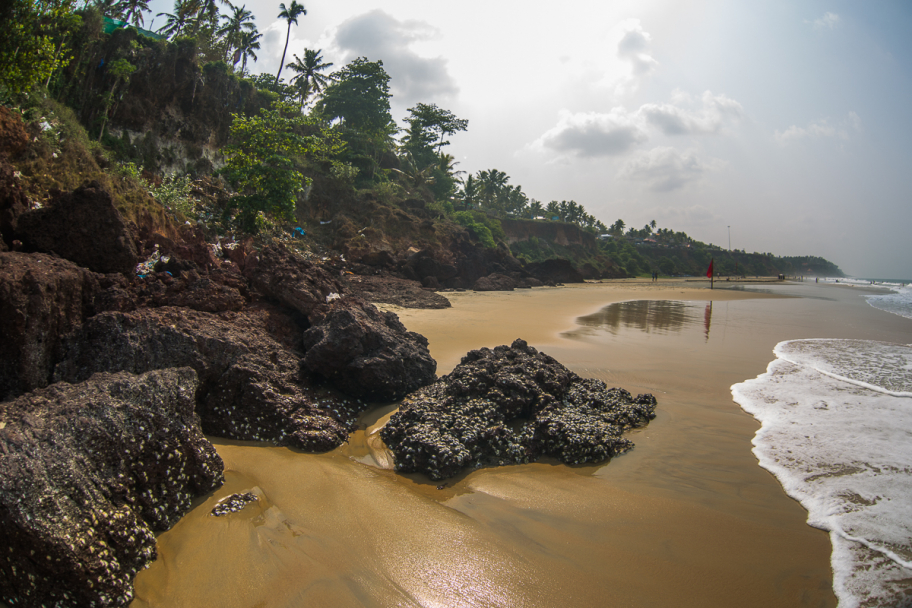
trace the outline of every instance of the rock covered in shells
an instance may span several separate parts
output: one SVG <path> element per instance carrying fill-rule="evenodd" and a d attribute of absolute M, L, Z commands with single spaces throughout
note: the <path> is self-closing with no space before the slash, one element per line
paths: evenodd
<path fill-rule="evenodd" d="M 47 386 L 50 381 L 56 354 L 62 336 L 77 327 L 92 313 L 93 299 L 99 288 L 95 274 L 68 261 L 45 254 L 29 254 L 18 252 L 0 252 L 0 401 L 10 399 L 30 390 Z"/>
<path fill-rule="evenodd" d="M 88 382 L 72 385 L 60 382 L 0 405 L 0 600 L 12 606 L 125 606 L 132 599 L 133 575 L 156 558 L 154 531 L 167 530 L 189 510 L 192 498 L 222 485 L 223 462 L 201 432 L 193 406 L 198 377 L 191 368 L 154 371 L 137 377 L 127 373 L 94 375 Z"/>
<path fill-rule="evenodd" d="M 655 415 L 656 398 L 649 394 L 635 397 L 623 389 L 609 388 L 599 380 L 581 378 L 548 355 L 539 352 L 521 339 L 511 345 L 470 351 L 452 372 L 435 383 L 409 395 L 381 432 L 381 437 L 395 456 L 397 470 L 404 472 L 421 472 L 436 480 L 453 476 L 464 467 L 491 464 L 500 465 L 533 461 L 542 456 L 551 456 L 570 464 L 604 461 L 631 448 L 634 444 L 622 436 L 623 430 L 646 425 Z"/>
<path fill-rule="evenodd" d="M 325 451 L 335 448 L 345 440 L 361 406 L 330 394 L 324 395 L 309 389 L 302 382 L 299 356 L 265 334 L 261 325 L 238 313 L 213 314 L 179 308 L 164 307 L 126 312 L 104 312 L 91 317 L 76 331 L 66 337 L 60 362 L 55 369 L 55 380 L 81 381 L 99 371 L 128 371 L 135 373 L 172 367 L 190 366 L 199 374 L 201 383 L 198 399 L 203 430 L 209 434 L 239 440 L 269 441 L 311 451 Z"/>
<path fill-rule="evenodd" d="M 346 296 L 335 300 L 320 314 L 314 314 L 311 319 L 312 326 L 304 332 L 304 346 L 306 350 L 303 363 L 311 371 L 324 377 L 338 389 L 352 396 L 377 401 L 390 401 L 401 398 L 410 391 L 433 382 L 436 378 L 436 361 L 431 357 L 426 337 L 407 330 L 394 313 L 379 311 L 375 306 L 356 297 Z"/>
<path fill-rule="evenodd" d="M 210 516 L 220 517 L 243 510 L 247 505 L 258 501 L 257 495 L 252 492 L 232 494 L 218 501 L 215 507 L 210 511 Z"/>
<path fill-rule="evenodd" d="M 313 310 L 327 301 L 327 297 L 342 292 L 342 286 L 337 279 L 321 266 L 301 258 L 281 246 L 270 246 L 245 257 L 243 273 L 252 287 L 258 290 L 264 295 L 305 315 L 310 315 Z"/>

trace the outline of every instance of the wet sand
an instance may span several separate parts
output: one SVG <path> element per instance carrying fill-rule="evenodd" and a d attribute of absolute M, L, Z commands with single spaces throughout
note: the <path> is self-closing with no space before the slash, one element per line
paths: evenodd
<path fill-rule="evenodd" d="M 638 447 L 605 465 L 570 467 L 551 462 L 472 471 L 440 488 L 422 477 L 395 475 L 375 434 L 392 410 L 392 405 L 365 416 L 366 431 L 357 432 L 348 445 L 326 455 L 300 454 L 288 449 L 214 440 L 226 466 L 227 485 L 205 499 L 172 530 L 159 536 L 159 560 L 137 577 L 135 606 L 183 606 L 834 606 L 827 534 L 806 526 L 806 513 L 755 460 L 749 443 L 759 425 L 732 402 L 729 386 L 765 371 L 777 341 L 821 336 L 912 343 L 912 322 L 868 306 L 860 289 L 808 284 L 751 287 L 764 293 L 718 288 L 712 291 L 682 281 L 653 284 L 646 281 L 489 293 L 451 293 L 452 310 L 396 310 L 407 327 L 428 337 L 440 374 L 448 372 L 467 350 L 524 339 L 584 376 L 596 377 L 634 392 L 652 392 L 658 398 L 657 419 L 631 436 Z M 254 489 L 262 498 L 258 504 L 221 519 L 207 516 L 216 501 L 230 493 Z"/>

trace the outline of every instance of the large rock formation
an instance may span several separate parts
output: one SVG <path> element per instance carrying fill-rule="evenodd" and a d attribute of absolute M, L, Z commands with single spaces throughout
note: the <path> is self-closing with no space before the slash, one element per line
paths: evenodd
<path fill-rule="evenodd" d="M 401 398 L 410 391 L 430 383 L 435 379 L 436 363 L 429 353 L 427 339 L 416 333 L 407 331 L 394 313 L 380 311 L 374 306 L 355 297 L 348 296 L 333 301 L 325 311 L 311 318 L 312 327 L 304 333 L 304 365 L 311 371 L 324 377 L 340 390 L 355 397 L 376 401 L 389 401 Z"/>
<path fill-rule="evenodd" d="M 317 307 L 327 302 L 327 297 L 334 293 L 338 294 L 342 292 L 342 287 L 338 280 L 321 267 L 313 263 L 298 257 L 283 247 L 270 246 L 247 256 L 244 265 L 244 276 L 249 280 L 250 285 L 266 296 L 305 315 L 309 315 Z"/>
<path fill-rule="evenodd" d="M 198 397 L 202 426 L 206 433 L 234 439 L 268 441 L 314 451 L 326 451 L 339 445 L 346 439 L 359 407 L 331 395 L 320 396 L 305 387 L 300 374 L 300 360 L 294 353 L 264 334 L 262 326 L 243 314 L 225 313 L 221 316 L 178 308 L 165 307 L 127 312 L 103 312 L 89 319 L 65 340 L 62 358 L 55 371 L 55 379 L 78 382 L 100 371 L 125 371 L 140 373 L 151 370 L 185 366 L 193 368 L 199 374 L 201 386 Z"/>
<path fill-rule="evenodd" d="M 404 472 L 421 472 L 436 480 L 453 476 L 465 467 L 530 462 L 542 456 L 552 456 L 566 463 L 600 462 L 631 448 L 634 444 L 621 436 L 624 430 L 645 425 L 654 418 L 656 401 L 652 395 L 640 395 L 634 398 L 624 389 L 609 389 L 600 380 L 582 379 L 555 360 L 517 339 L 512 345 L 471 351 L 452 372 L 435 383 L 408 396 L 381 432 L 381 437 L 394 454 L 397 470 Z"/>
<path fill-rule="evenodd" d="M 202 436 L 193 406 L 198 377 L 190 368 L 156 371 L 138 377 L 130 374 L 99 374 L 82 384 L 56 384 L 0 405 L 0 599 L 12 606 L 126 606 L 132 598 L 133 576 L 156 557 L 154 532 L 169 529 L 190 507 L 192 498 L 222 485 L 223 464 L 212 445 Z"/>
<path fill-rule="evenodd" d="M 15 233 L 27 251 L 54 253 L 79 265 L 99 273 L 119 272 L 130 273 L 137 263 L 137 253 L 133 237 L 125 221 L 115 207 L 111 195 L 96 181 L 70 192 L 59 195 L 50 206 L 28 212 L 19 216 Z"/>
<path fill-rule="evenodd" d="M 81 324 L 92 312 L 93 299 L 99 288 L 94 274 L 67 261 L 44 254 L 26 254 L 18 252 L 2 252 L 0 256 L 0 353 L 0 402 L 49 383 L 61 337 Z"/>

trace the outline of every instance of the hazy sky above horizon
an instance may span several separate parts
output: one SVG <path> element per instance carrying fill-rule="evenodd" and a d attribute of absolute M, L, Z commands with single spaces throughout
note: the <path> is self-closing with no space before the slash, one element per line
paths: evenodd
<path fill-rule="evenodd" d="M 575 200 L 608 225 L 618 218 L 637 228 L 651 221 L 727 248 L 729 225 L 733 248 L 787 255 L 821 255 L 855 276 L 912 279 L 912 48 L 912 4 L 905 2 L 829 2 L 615 1 L 567 0 L 544 11 L 526 2 L 465 0 L 456 4 L 423 0 L 349 1 L 304 0 L 308 12 L 293 29 L 286 62 L 306 48 L 322 49 L 324 58 L 339 67 L 359 56 L 382 61 L 391 77 L 393 116 L 401 122 L 415 102 L 435 103 L 469 120 L 469 130 L 453 136 L 448 150 L 468 173 L 497 167 L 534 199 Z M 265 39 L 253 71 L 276 72 L 285 40 L 286 22 L 277 20 L 278 1 L 247 0 Z M 152 0 L 153 13 L 171 11 L 172 1 Z"/>

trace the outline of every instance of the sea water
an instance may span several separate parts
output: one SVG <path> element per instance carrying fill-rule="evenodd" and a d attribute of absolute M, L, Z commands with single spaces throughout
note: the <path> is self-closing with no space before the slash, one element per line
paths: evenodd
<path fill-rule="evenodd" d="M 876 308 L 908 318 L 912 319 L 912 286 L 895 283 L 883 285 L 890 287 L 893 292 L 888 294 L 866 296 L 867 301 Z"/>
<path fill-rule="evenodd" d="M 830 532 L 835 592 L 842 608 L 911 605 L 909 581 L 912 577 L 912 346 L 863 340 L 814 339 L 780 342 L 774 350 L 776 357 L 763 375 L 731 387 L 734 400 L 762 423 L 752 443 L 760 465 L 776 476 L 787 493 L 808 509 L 808 524 Z M 893 306 L 902 311 L 904 294 L 900 290 L 898 302 L 880 296 L 872 304 L 879 307 Z"/>

